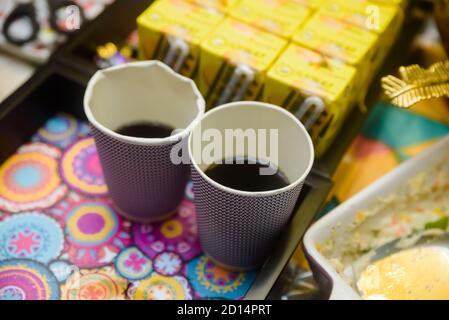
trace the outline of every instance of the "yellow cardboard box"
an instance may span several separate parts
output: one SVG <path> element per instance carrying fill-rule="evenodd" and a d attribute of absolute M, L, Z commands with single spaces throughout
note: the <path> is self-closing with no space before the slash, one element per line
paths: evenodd
<path fill-rule="evenodd" d="M 290 39 L 311 13 L 311 9 L 295 1 L 275 0 L 240 0 L 230 11 L 230 15 L 235 18 L 246 23 L 285 38 Z"/>
<path fill-rule="evenodd" d="M 402 18 L 402 9 L 395 5 L 388 5 L 384 3 L 366 0 L 330 0 L 320 7 L 320 12 L 325 15 L 333 17 L 347 22 L 376 33 L 380 34 L 384 34 L 388 36 L 398 30 L 401 24 Z"/>
<path fill-rule="evenodd" d="M 357 26 L 378 34 L 378 38 L 377 49 L 375 56 L 373 56 L 369 74 L 374 75 L 382 63 L 398 35 L 404 19 L 403 9 L 398 6 L 393 4 L 389 5 L 385 3 L 368 0 L 331 0 L 321 7 L 320 12 L 321 14 L 335 18 Z M 368 83 L 372 77 L 368 77 Z"/>
<path fill-rule="evenodd" d="M 356 90 L 360 93 L 360 97 L 364 95 L 369 85 L 369 81 L 375 72 L 376 65 L 380 52 L 383 48 L 379 46 L 378 35 L 364 29 L 334 18 L 318 13 L 311 17 L 293 38 L 293 41 L 298 44 L 312 49 L 331 57 L 339 59 L 357 68 L 357 76 L 356 83 L 360 86 Z"/>
<path fill-rule="evenodd" d="M 159 0 L 154 3 L 137 18 L 139 38 L 139 54 L 141 59 L 157 59 L 163 61 L 170 66 L 176 71 L 184 75 L 195 79 L 200 57 L 200 44 L 220 21 L 224 18 L 224 14 L 218 10 L 214 9 L 197 6 L 187 1 L 181 0 Z"/>
<path fill-rule="evenodd" d="M 376 3 L 380 3 L 390 5 L 397 5 L 403 9 L 404 9 L 408 6 L 409 2 L 409 0 L 372 0 L 376 2 Z M 366 0 L 362 0 L 360 1 L 364 1 Z"/>
<path fill-rule="evenodd" d="M 222 11 L 222 12 L 227 13 L 234 5 L 240 1 L 241 0 L 187 0 L 199 6 L 202 6 L 208 8 L 216 8 Z"/>
<path fill-rule="evenodd" d="M 316 9 L 318 8 L 328 0 L 286 0 L 288 1 L 292 1 L 306 6 L 312 9 Z"/>
<path fill-rule="evenodd" d="M 298 44 L 314 49 L 326 55 L 340 59 L 349 64 L 359 67 L 366 67 L 367 63 L 374 55 L 377 44 L 377 35 L 358 27 L 337 19 L 318 13 L 311 18 L 305 24 L 293 37 L 293 41 Z"/>
<path fill-rule="evenodd" d="M 199 73 L 199 88 L 206 99 L 207 107 L 213 107 L 230 101 L 247 100 L 256 100 L 264 81 L 266 72 L 286 45 L 287 41 L 281 38 L 248 25 L 233 18 L 227 18 L 202 42 Z"/>
<path fill-rule="evenodd" d="M 324 4 L 320 9 L 321 14 L 335 18 L 357 26 L 376 33 L 379 35 L 379 40 L 378 47 L 383 48 L 378 53 L 373 62 L 374 68 L 378 68 L 396 39 L 403 21 L 403 9 L 396 5 L 389 5 L 385 3 L 368 0 L 331 0 Z"/>
<path fill-rule="evenodd" d="M 350 108 L 356 100 L 355 87 L 356 68 L 345 64 L 340 60 L 329 58 L 319 53 L 292 43 L 272 66 L 267 74 L 264 91 L 263 100 L 270 103 L 281 106 L 285 108 L 298 116 L 308 129 L 315 144 L 317 157 L 322 155 L 330 143 L 336 132 L 340 127 Z M 305 99 L 310 96 L 319 96 L 324 103 L 325 108 L 321 109 L 316 105 L 306 106 Z"/>

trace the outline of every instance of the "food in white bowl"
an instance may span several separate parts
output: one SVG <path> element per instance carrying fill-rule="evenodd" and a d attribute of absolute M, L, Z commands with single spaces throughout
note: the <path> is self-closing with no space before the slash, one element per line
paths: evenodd
<path fill-rule="evenodd" d="M 399 167 L 391 173 L 349 200 L 331 212 L 312 227 L 305 236 L 304 243 L 307 255 L 318 281 L 330 291 L 330 298 L 343 299 L 449 299 L 449 241 L 433 242 L 434 239 L 447 237 L 449 217 L 449 137 L 445 139 L 423 154 Z"/>

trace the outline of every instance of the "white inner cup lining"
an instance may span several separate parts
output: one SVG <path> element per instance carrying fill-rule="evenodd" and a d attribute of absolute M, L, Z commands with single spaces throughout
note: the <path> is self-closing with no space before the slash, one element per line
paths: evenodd
<path fill-rule="evenodd" d="M 200 110 L 198 106 L 198 95 L 192 88 L 192 83 L 185 81 L 181 81 L 159 64 L 155 63 L 144 67 L 138 65 L 130 65 L 125 68 L 114 68 L 103 71 L 91 88 L 91 97 L 88 103 L 93 116 L 97 122 L 109 129 L 114 131 L 123 126 L 132 123 L 145 121 L 162 123 L 178 129 L 183 129 L 189 126 L 194 119 L 198 117 Z"/>

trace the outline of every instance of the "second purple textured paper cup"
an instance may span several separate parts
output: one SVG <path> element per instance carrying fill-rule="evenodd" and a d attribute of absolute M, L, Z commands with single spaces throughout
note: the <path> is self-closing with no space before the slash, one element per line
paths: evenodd
<path fill-rule="evenodd" d="M 270 255 L 278 237 L 289 220 L 305 180 L 313 165 L 314 155 L 312 140 L 304 127 L 294 115 L 280 107 L 265 103 L 247 101 L 230 103 L 208 111 L 192 131 L 188 145 L 192 168 L 192 176 L 197 216 L 199 237 L 204 252 L 213 260 L 225 268 L 233 270 L 247 270 L 260 267 Z M 285 187 L 266 191 L 244 191 L 228 187 L 210 178 L 206 173 L 208 167 L 221 163 L 223 159 L 233 159 L 237 157 L 267 160 L 282 172 L 289 182 Z"/>
<path fill-rule="evenodd" d="M 100 160 L 110 195 L 120 213 L 130 220 L 141 222 L 151 222 L 161 220 L 175 212 L 184 194 L 184 189 L 189 176 L 189 164 L 174 162 L 171 153 L 175 145 L 185 143 L 191 130 L 204 114 L 205 102 L 193 81 L 176 73 L 163 63 L 156 61 L 146 61 L 127 64 L 99 71 L 89 81 L 84 99 L 84 110 L 92 128 Z M 127 136 L 117 133 L 117 129 L 130 124 L 143 122 L 161 123 L 176 129 L 170 137 L 162 138 L 147 138 Z"/>

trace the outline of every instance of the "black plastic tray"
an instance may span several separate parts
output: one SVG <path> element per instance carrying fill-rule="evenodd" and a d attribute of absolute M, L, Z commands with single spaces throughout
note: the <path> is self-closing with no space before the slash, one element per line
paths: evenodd
<path fill-rule="evenodd" d="M 121 43 L 137 28 L 136 19 L 145 9 L 149 7 L 154 0 L 117 0 L 105 9 L 99 16 L 84 27 L 82 31 L 73 36 L 70 41 L 64 44 L 53 54 L 52 59 L 80 70 L 88 74 L 93 74 L 97 69 L 94 60 L 96 52 L 96 48 L 109 42 L 116 43 Z"/>
<path fill-rule="evenodd" d="M 0 163 L 4 162 L 7 158 L 15 152 L 18 147 L 27 142 L 35 131 L 44 124 L 47 119 L 58 112 L 65 112 L 73 115 L 81 119 L 85 119 L 82 104 L 85 86 L 89 78 L 85 73 L 57 63 L 52 62 L 37 70 L 34 76 L 15 92 L 0 104 Z M 291 221 L 281 237 L 272 255 L 258 273 L 255 281 L 247 294 L 246 299 L 265 299 L 298 245 L 305 231 L 321 207 L 331 187 L 330 181 L 318 175 L 311 174 L 307 180 L 297 204 Z"/>

